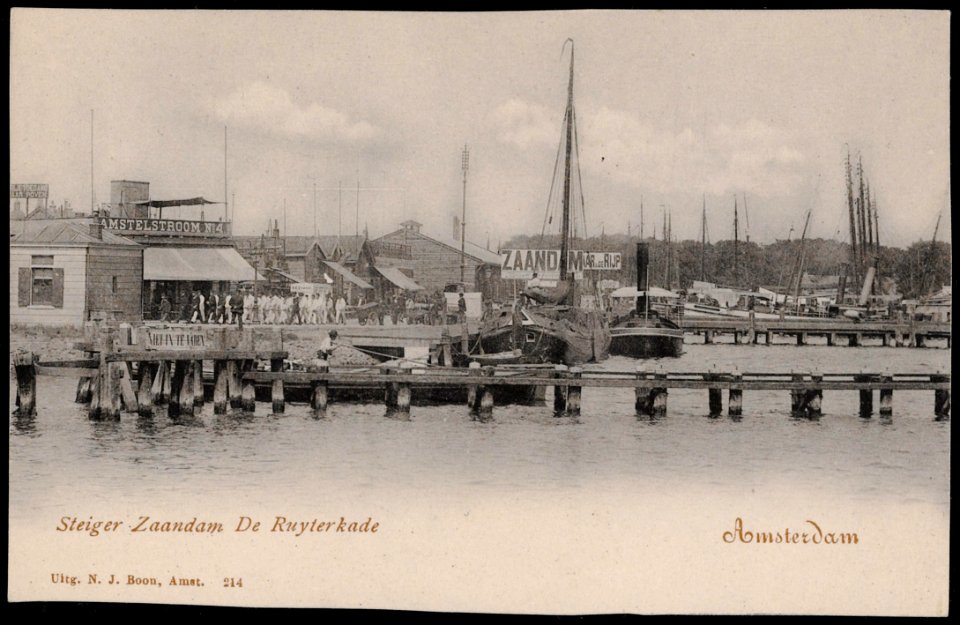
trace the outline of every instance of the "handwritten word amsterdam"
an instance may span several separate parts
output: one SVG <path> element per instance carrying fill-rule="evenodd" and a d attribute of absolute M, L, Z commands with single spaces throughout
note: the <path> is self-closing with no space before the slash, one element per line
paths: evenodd
<path fill-rule="evenodd" d="M 827 545 L 854 545 L 859 544 L 859 535 L 855 532 L 841 532 L 825 531 L 817 522 L 807 519 L 800 529 L 792 530 L 788 527 L 777 531 L 766 531 L 745 529 L 743 520 L 739 517 L 735 520 L 733 529 L 723 532 L 722 539 L 725 543 L 782 544 Z"/>
<path fill-rule="evenodd" d="M 340 516 L 334 519 L 295 519 L 284 516 L 275 516 L 265 522 L 241 515 L 235 523 L 226 524 L 220 521 L 200 519 L 193 517 L 189 519 L 159 519 L 141 514 L 134 523 L 128 520 L 96 519 L 92 516 L 85 520 L 75 516 L 62 516 L 55 528 L 57 532 L 84 533 L 93 538 L 107 533 L 126 532 L 136 534 L 174 534 L 179 533 L 192 534 L 253 533 L 286 534 L 298 537 L 308 533 L 353 534 L 377 534 L 381 524 L 370 517 L 358 520 Z"/>

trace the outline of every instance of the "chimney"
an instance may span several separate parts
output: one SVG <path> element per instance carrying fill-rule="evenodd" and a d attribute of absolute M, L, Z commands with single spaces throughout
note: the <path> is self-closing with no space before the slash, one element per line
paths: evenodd
<path fill-rule="evenodd" d="M 647 291 L 648 287 L 647 274 L 647 270 L 649 262 L 649 255 L 648 244 L 641 242 L 637 242 L 636 247 L 637 277 L 637 291 Z M 642 314 L 646 312 L 647 304 L 647 297 L 644 295 L 637 298 L 637 310 L 638 314 Z"/>
<path fill-rule="evenodd" d="M 99 240 L 103 239 L 102 233 L 104 229 L 98 220 L 94 219 L 89 225 L 89 235 Z"/>

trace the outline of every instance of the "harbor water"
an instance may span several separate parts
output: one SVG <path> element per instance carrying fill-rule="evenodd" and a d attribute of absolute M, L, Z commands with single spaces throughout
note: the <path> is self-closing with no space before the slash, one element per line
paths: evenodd
<path fill-rule="evenodd" d="M 39 377 L 37 417 L 27 422 L 10 419 L 10 495 L 11 557 L 24 573 L 45 580 L 63 556 L 37 556 L 37 543 L 80 564 L 72 572 L 101 570 L 105 559 L 119 571 L 219 577 L 240 573 L 278 605 L 576 613 L 599 611 L 764 611 L 764 606 L 807 613 L 887 613 L 936 611 L 947 594 L 951 422 L 934 420 L 932 392 L 894 392 L 893 417 L 858 417 L 858 392 L 825 391 L 821 419 L 791 418 L 788 392 L 744 392 L 743 418 L 708 417 L 706 391 L 670 390 L 666 417 L 637 417 L 632 390 L 584 388 L 580 419 L 554 418 L 549 405 L 495 407 L 492 422 L 473 421 L 464 405 L 413 406 L 409 421 L 386 417 L 383 404 L 331 403 L 326 417 L 314 420 L 307 405 L 288 403 L 284 414 L 271 414 L 270 404 L 258 402 L 255 415 L 213 415 L 210 401 L 191 423 L 173 423 L 164 413 L 149 420 L 125 413 L 119 422 L 92 422 L 74 401 L 75 379 Z M 688 342 L 682 358 L 644 363 L 674 371 L 727 370 L 857 372 L 950 372 L 950 349 L 704 344 Z M 222 537 L 72 535 L 53 531 L 63 517 L 123 519 L 130 524 L 141 518 L 221 520 L 228 530 Z M 737 519 L 760 528 L 798 527 L 813 521 L 826 528 L 857 532 L 863 542 L 855 551 L 731 545 L 724 541 Z M 341 518 L 379 522 L 379 538 L 233 534 L 239 518 L 259 519 L 272 532 L 278 519 Z M 140 588 L 111 594 L 84 586 L 83 592 L 55 589 L 62 599 L 250 604 L 241 594 L 153 594 Z M 911 601 L 882 593 L 856 594 L 864 582 L 896 585 Z M 637 362 L 617 356 L 591 368 L 633 371 Z M 817 580 L 829 569 L 830 586 Z"/>

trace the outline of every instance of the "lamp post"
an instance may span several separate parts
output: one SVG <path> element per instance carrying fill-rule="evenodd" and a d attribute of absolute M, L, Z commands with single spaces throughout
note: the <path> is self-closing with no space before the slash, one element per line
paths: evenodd
<path fill-rule="evenodd" d="M 469 151 L 466 143 L 462 152 L 463 193 L 462 215 L 461 224 L 461 256 L 460 279 L 461 284 L 465 282 L 465 227 L 466 193 L 467 175 L 469 167 Z"/>

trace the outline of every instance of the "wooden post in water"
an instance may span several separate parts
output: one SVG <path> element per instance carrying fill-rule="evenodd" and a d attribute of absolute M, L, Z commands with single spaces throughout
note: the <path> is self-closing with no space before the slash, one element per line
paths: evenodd
<path fill-rule="evenodd" d="M 409 418 L 412 396 L 412 391 L 410 382 L 401 382 L 397 384 L 396 398 L 397 410 L 400 416 L 404 418 Z M 412 367 L 412 363 L 408 361 L 401 361 L 398 373 L 401 375 L 410 375 Z"/>
<path fill-rule="evenodd" d="M 282 414 L 285 410 L 285 404 L 284 385 L 282 379 L 274 379 L 272 385 L 272 392 L 271 396 L 272 402 L 272 410 L 274 414 Z M 283 358 L 275 358 L 271 360 L 271 371 L 276 372 L 282 372 L 283 368 Z M 234 380 L 236 377 L 235 371 L 232 371 L 228 380 L 228 386 L 230 380 Z M 232 363 L 235 370 L 237 361 L 228 361 L 228 369 Z M 234 399 L 231 396 L 231 405 Z"/>
<path fill-rule="evenodd" d="M 935 414 L 938 420 L 945 420 L 950 418 L 951 408 L 951 393 L 950 389 L 937 389 L 935 392 Z M 931 382 L 943 382 L 947 381 L 947 377 L 939 373 L 930 376 Z"/>
<path fill-rule="evenodd" d="M 733 417 L 742 415 L 742 408 L 743 390 L 741 386 L 743 379 L 743 375 L 739 370 L 735 368 L 731 376 L 732 380 L 732 384 L 729 390 L 728 397 L 728 415 Z"/>
<path fill-rule="evenodd" d="M 154 374 L 154 379 L 151 385 L 151 397 L 153 405 L 160 405 L 166 402 L 168 396 L 164 394 L 164 387 L 168 383 L 167 379 L 169 375 L 167 362 L 163 361 L 159 361 L 156 366 L 156 370 Z"/>
<path fill-rule="evenodd" d="M 328 382 L 325 380 L 319 380 L 312 383 L 311 404 L 314 417 L 319 418 L 325 416 L 328 403 Z M 325 374 L 329 373 L 329 367 L 328 362 L 324 360 L 317 363 L 314 370 L 318 373 Z"/>
<path fill-rule="evenodd" d="M 493 385 L 484 385 L 478 388 L 479 402 L 480 404 L 478 414 L 481 419 L 487 419 L 492 417 L 494 405 L 493 389 Z M 482 368 L 482 377 L 491 378 L 495 375 L 495 367 L 491 366 L 486 366 Z"/>
<path fill-rule="evenodd" d="M 120 390 L 123 409 L 128 412 L 139 412 L 139 408 L 136 394 L 133 383 L 134 379 L 131 367 L 129 362 L 119 362 L 114 364 L 116 368 L 120 371 Z"/>
<path fill-rule="evenodd" d="M 242 403 L 241 362 L 232 359 L 227 361 L 226 367 L 227 371 L 227 390 L 230 406 L 233 408 L 240 408 Z M 276 371 L 282 371 L 283 360 L 279 359 L 279 369 Z M 283 399 L 283 394 L 282 381 L 281 380 L 280 393 L 281 399 Z M 272 371 L 275 360 L 271 360 L 271 367 Z M 283 413 L 283 408 L 279 411 Z"/>
<path fill-rule="evenodd" d="M 757 344 L 757 338 L 756 325 L 755 312 L 751 310 L 749 313 L 749 327 L 747 335 L 747 339 L 748 343 L 753 344 Z"/>
<path fill-rule="evenodd" d="M 228 394 L 228 372 L 225 361 L 219 360 L 214 360 L 214 390 L 213 394 L 214 414 L 224 414 L 227 412 Z"/>
<path fill-rule="evenodd" d="M 654 416 L 661 416 L 665 415 L 667 410 L 667 398 L 668 392 L 666 387 L 656 387 L 651 390 L 651 400 Z M 666 374 L 661 365 L 653 376 L 657 380 L 666 380 Z"/>
<path fill-rule="evenodd" d="M 814 388 L 806 391 L 805 403 L 807 416 L 816 417 L 821 416 L 823 390 L 822 388 L 823 374 L 815 370 L 811 377 L 814 384 Z"/>
<path fill-rule="evenodd" d="M 472 415 L 476 414 L 479 409 L 478 385 L 474 383 L 467 384 L 467 400 L 468 412 Z M 470 376 L 479 376 L 481 373 L 481 366 L 479 362 L 471 361 L 468 366 L 468 372 Z"/>
<path fill-rule="evenodd" d="M 36 358 L 32 352 L 17 352 L 14 357 L 14 365 L 17 382 L 17 408 L 14 414 L 19 417 L 31 417 L 36 415 L 36 368 L 35 364 Z"/>
<path fill-rule="evenodd" d="M 578 386 L 568 386 L 566 411 L 569 416 L 579 417 L 581 410 L 581 401 L 582 387 Z M 572 367 L 569 372 L 570 378 L 575 379 L 581 379 L 583 370 L 579 367 Z"/>
<path fill-rule="evenodd" d="M 888 387 L 884 387 L 884 384 L 892 382 L 892 374 L 891 376 L 888 370 L 880 376 L 879 405 L 879 414 L 882 416 L 890 416 L 893 412 L 893 389 Z"/>
<path fill-rule="evenodd" d="M 806 344 L 806 333 L 804 332 L 797 332 L 796 337 L 796 343 L 798 346 L 802 346 Z"/>
<path fill-rule="evenodd" d="M 138 366 L 138 371 L 139 379 L 137 400 L 138 402 L 138 414 L 143 417 L 149 417 L 153 415 L 152 389 L 156 367 L 153 362 L 145 361 L 141 361 Z"/>
<path fill-rule="evenodd" d="M 709 416 L 719 416 L 722 412 L 722 389 L 718 387 L 710 387 L 708 390 L 708 404 Z M 708 373 L 703 376 L 705 381 L 717 381 L 719 376 L 714 365 Z"/>
<path fill-rule="evenodd" d="M 194 416 L 194 393 L 195 395 L 194 380 L 195 362 L 190 360 L 178 362 L 178 369 L 182 365 L 184 369 L 184 376 L 181 385 L 181 390 L 179 399 L 180 411 L 181 415 L 190 417 Z"/>
<path fill-rule="evenodd" d="M 91 395 L 88 411 L 88 418 L 92 420 L 98 420 L 100 417 L 100 407 L 101 395 L 100 388 L 102 381 L 102 377 L 99 373 L 91 379 L 90 391 Z"/>
<path fill-rule="evenodd" d="M 561 416 L 565 414 L 566 410 L 566 406 L 567 394 L 565 386 L 554 384 L 554 400 L 553 407 L 555 416 Z M 565 378 L 567 373 L 567 365 L 555 365 L 554 378 L 559 379 Z"/>
<path fill-rule="evenodd" d="M 253 380 L 242 379 L 241 384 L 241 407 L 244 413 L 254 414 L 255 410 L 256 401 L 255 392 L 255 384 Z M 255 368 L 255 360 L 245 360 L 243 366 L 244 372 L 253 371 Z"/>
<path fill-rule="evenodd" d="M 806 397 L 805 390 L 799 389 L 791 389 L 791 413 L 795 416 L 799 415 L 805 412 L 805 401 Z M 792 381 L 797 382 L 802 382 L 804 377 L 802 373 L 792 372 L 791 377 Z"/>
<path fill-rule="evenodd" d="M 859 399 L 859 416 L 862 418 L 871 418 L 873 411 L 873 393 L 872 389 L 868 388 L 859 390 L 860 401 Z M 873 375 L 862 373 L 854 375 L 854 381 L 861 383 L 868 383 L 873 379 Z"/>
<path fill-rule="evenodd" d="M 88 403 L 90 399 L 91 378 L 87 376 L 79 378 L 75 399 L 75 403 Z"/>
<path fill-rule="evenodd" d="M 106 327 L 101 333 L 100 350 L 100 367 L 101 373 L 99 418 L 103 419 L 116 420 L 120 418 L 120 371 L 117 365 L 122 363 L 109 363 L 106 359 L 109 354 L 115 352 L 115 330 Z"/>
<path fill-rule="evenodd" d="M 187 361 L 175 361 L 171 363 L 171 374 L 169 375 L 170 385 L 168 404 L 168 415 L 171 419 L 178 418 L 181 413 L 181 391 L 184 383 L 186 372 L 186 365 Z"/>
<path fill-rule="evenodd" d="M 827 345 L 830 346 L 834 346 L 834 345 L 836 341 L 837 335 L 835 332 L 831 332 L 827 334 Z"/>
<path fill-rule="evenodd" d="M 635 389 L 635 411 L 638 416 L 642 415 L 647 416 L 652 415 L 652 406 L 650 392 L 648 388 L 637 386 Z M 636 365 L 636 376 L 637 380 L 645 380 L 646 376 L 642 364 Z"/>
<path fill-rule="evenodd" d="M 203 360 L 196 360 L 194 363 L 194 406 L 202 408 L 204 401 L 203 367 Z"/>
<path fill-rule="evenodd" d="M 392 373 L 391 369 L 387 364 L 380 367 L 380 373 L 385 377 L 384 388 L 384 399 L 387 415 L 391 414 L 396 408 L 397 400 L 394 385 L 389 380 Z"/>
<path fill-rule="evenodd" d="M 713 340 L 712 331 L 708 330 L 703 331 L 704 339 L 704 344 L 712 344 Z"/>

